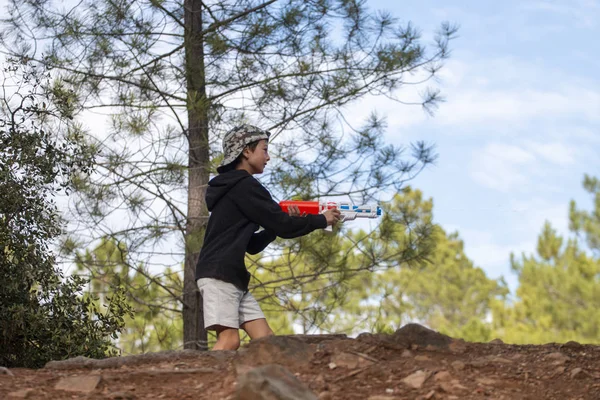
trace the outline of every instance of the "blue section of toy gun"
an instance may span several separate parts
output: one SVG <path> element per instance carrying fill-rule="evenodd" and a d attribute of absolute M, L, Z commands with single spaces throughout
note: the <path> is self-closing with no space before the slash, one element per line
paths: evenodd
<path fill-rule="evenodd" d="M 380 207 L 373 205 L 361 205 L 361 206 L 345 204 L 341 204 L 339 207 L 339 211 L 349 211 L 361 214 L 374 214 L 375 208 L 376 210 L 375 215 L 380 216 L 382 215 L 382 210 Z"/>

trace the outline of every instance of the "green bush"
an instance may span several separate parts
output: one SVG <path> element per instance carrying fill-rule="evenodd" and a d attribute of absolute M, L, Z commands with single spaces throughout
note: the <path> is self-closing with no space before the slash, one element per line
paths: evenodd
<path fill-rule="evenodd" d="M 0 108 L 0 251 L 0 366 L 38 368 L 50 360 L 63 359 L 80 355 L 97 358 L 116 354 L 111 340 L 116 338 L 124 323 L 124 318 L 131 310 L 125 305 L 123 291 L 117 291 L 106 298 L 108 303 L 100 310 L 92 298 L 82 294 L 86 281 L 77 276 L 64 277 L 58 265 L 51 246 L 61 234 L 63 224 L 54 199 L 59 192 L 68 192 L 73 178 L 91 173 L 95 150 L 84 141 L 84 133 L 64 114 L 75 93 L 49 91 L 50 73 L 15 60 L 9 60 L 4 70 L 4 95 Z"/>

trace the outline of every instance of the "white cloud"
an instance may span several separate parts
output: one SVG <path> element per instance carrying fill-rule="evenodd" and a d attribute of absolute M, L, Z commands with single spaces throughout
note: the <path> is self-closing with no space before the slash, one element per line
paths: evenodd
<path fill-rule="evenodd" d="M 523 138 L 518 144 L 490 143 L 471 156 L 470 171 L 471 178 L 482 186 L 503 192 L 514 190 L 521 186 L 529 188 L 534 181 L 537 188 L 555 191 L 549 181 L 543 179 L 549 168 L 577 166 L 578 160 L 586 158 L 587 150 L 582 147 L 567 143 L 563 140 L 543 141 Z"/>
<path fill-rule="evenodd" d="M 600 3 L 596 0 L 571 0 L 567 1 L 561 0 L 542 0 L 544 1 L 525 2 L 520 6 L 523 10 L 536 12 L 543 11 L 553 13 L 574 20 L 578 26 L 582 26 L 588 28 L 592 28 L 596 26 L 598 17 L 600 13 Z"/>
<path fill-rule="evenodd" d="M 568 144 L 561 142 L 556 142 L 542 143 L 529 140 L 525 142 L 525 146 L 532 152 L 551 163 L 563 166 L 571 165 L 575 163 L 575 159 L 578 152 L 576 148 Z"/>
<path fill-rule="evenodd" d="M 528 183 L 529 177 L 524 173 L 524 166 L 532 164 L 536 159 L 534 155 L 518 146 L 494 143 L 487 145 L 484 149 L 473 156 L 470 169 L 472 178 L 481 185 L 497 190 L 506 192 L 519 185 L 524 185 Z"/>

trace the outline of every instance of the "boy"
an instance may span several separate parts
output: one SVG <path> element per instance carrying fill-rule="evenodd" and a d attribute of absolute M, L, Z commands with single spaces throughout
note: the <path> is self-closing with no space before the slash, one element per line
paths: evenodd
<path fill-rule="evenodd" d="M 209 182 L 206 194 L 206 200 L 210 215 L 202 248 L 196 268 L 196 280 L 203 299 L 205 329 L 216 330 L 218 340 L 212 350 L 237 350 L 240 344 L 239 328 L 244 329 L 252 340 L 273 334 L 258 303 L 248 291 L 250 275 L 244 264 L 245 253 L 257 254 L 277 237 L 292 238 L 301 236 L 336 223 L 340 218 L 340 210 L 332 209 L 320 215 L 298 216 L 298 210 L 291 210 L 289 215 L 281 210 L 269 193 L 252 175 L 262 173 L 270 158 L 268 152 L 268 140 L 270 133 L 250 125 L 242 125 L 227 133 L 223 140 L 224 160 L 217 170 L 220 174 Z M 265 229 L 255 234 L 259 227 Z"/>

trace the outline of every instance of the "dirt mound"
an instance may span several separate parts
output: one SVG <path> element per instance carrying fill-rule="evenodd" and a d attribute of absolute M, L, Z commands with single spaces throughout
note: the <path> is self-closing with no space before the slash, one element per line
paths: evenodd
<path fill-rule="evenodd" d="M 600 399 L 600 347 L 576 343 L 517 346 L 496 341 L 489 343 L 470 343 L 454 339 L 415 324 L 409 324 L 392 335 L 363 334 L 354 339 L 341 335 L 302 335 L 280 336 L 255 341 L 236 352 L 208 352 L 190 351 L 166 352 L 101 360 L 78 358 L 50 363 L 38 370 L 0 368 L 0 398 L 55 399 L 264 399 L 299 400 L 356 399 L 379 400 L 410 399 Z"/>

